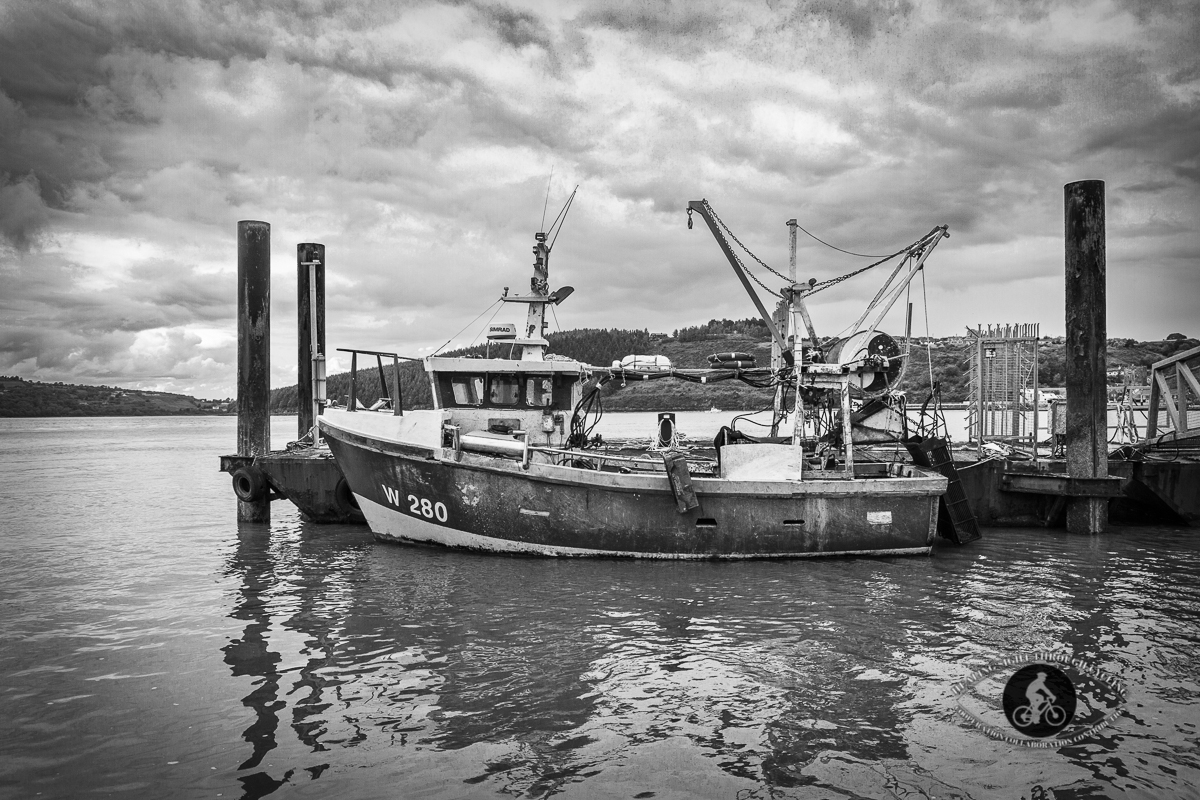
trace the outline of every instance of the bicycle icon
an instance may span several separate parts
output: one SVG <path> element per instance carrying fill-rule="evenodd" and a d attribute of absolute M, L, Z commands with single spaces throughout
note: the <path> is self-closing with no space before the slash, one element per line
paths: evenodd
<path fill-rule="evenodd" d="M 1019 728 L 1024 729 L 1040 724 L 1043 720 L 1045 724 L 1056 728 L 1066 723 L 1067 713 L 1061 706 L 1051 703 L 1036 710 L 1029 705 L 1020 706 L 1013 711 L 1013 723 Z"/>

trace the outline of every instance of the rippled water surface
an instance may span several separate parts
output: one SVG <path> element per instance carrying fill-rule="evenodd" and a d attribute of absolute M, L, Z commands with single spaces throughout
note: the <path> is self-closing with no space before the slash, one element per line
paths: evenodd
<path fill-rule="evenodd" d="M 238 527 L 227 476 L 217 472 L 217 455 L 233 450 L 234 419 L 143 418 L 88 420 L 0 420 L 0 796 L 451 798 L 463 797 L 762 798 L 1049 798 L 1200 796 L 1200 530 L 1124 529 L 1093 539 L 1040 530 L 988 530 L 984 541 L 961 548 L 939 547 L 932 558 L 728 563 L 539 560 L 375 544 L 364 527 L 307 525 L 285 504 L 275 503 L 271 525 Z M 1057 646 L 1121 677 L 1130 689 L 1124 712 L 1108 730 L 1072 745 L 1036 751 L 991 739 L 955 717 L 951 685 L 1001 656 Z M 273 441 L 286 442 L 295 421 L 278 417 Z"/>

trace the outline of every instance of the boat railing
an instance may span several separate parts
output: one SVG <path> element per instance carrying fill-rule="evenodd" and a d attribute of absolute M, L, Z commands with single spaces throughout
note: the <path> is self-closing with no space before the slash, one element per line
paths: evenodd
<path fill-rule="evenodd" d="M 358 410 L 357 385 L 357 358 L 359 354 L 376 357 L 383 405 L 390 405 L 394 416 L 402 416 L 403 410 L 400 370 L 400 360 L 417 361 L 421 359 L 398 355 L 394 353 L 351 348 L 337 348 L 338 352 L 347 352 L 351 354 L 350 383 L 346 406 L 346 411 L 353 412 Z M 392 358 L 393 389 L 389 390 L 383 364 L 383 358 Z"/>
<path fill-rule="evenodd" d="M 640 471 L 665 472 L 665 464 L 659 459 L 624 456 L 595 451 L 586 451 L 565 449 L 546 446 L 527 445 L 522 466 L 527 469 L 533 452 L 539 452 L 566 461 L 591 463 L 596 471 L 600 471 L 606 463 L 628 465 Z M 697 464 L 703 463 L 707 466 L 708 462 L 693 462 Z"/>
<path fill-rule="evenodd" d="M 604 452 L 569 449 L 545 445 L 532 445 L 523 432 L 515 432 L 511 440 L 497 439 L 482 439 L 471 434 L 464 434 L 457 425 L 446 423 L 442 429 L 448 434 L 449 446 L 456 450 L 504 456 L 520 460 L 522 469 L 528 470 L 534 453 L 542 453 L 558 463 L 568 462 L 577 467 L 584 466 L 600 471 L 605 464 L 621 464 L 638 471 L 665 471 L 664 464 L 657 459 L 617 455 Z"/>

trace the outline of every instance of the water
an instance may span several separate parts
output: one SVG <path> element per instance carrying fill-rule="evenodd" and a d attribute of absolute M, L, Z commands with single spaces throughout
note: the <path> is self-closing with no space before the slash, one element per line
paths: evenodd
<path fill-rule="evenodd" d="M 1089 540 L 1052 531 L 994 530 L 967 548 L 939 547 L 932 558 L 730 563 L 567 561 L 497 557 L 375 544 L 364 527 L 305 525 L 287 505 L 275 503 L 271 526 L 237 526 L 227 476 L 216 471 L 217 455 L 233 449 L 233 418 L 0 420 L 0 797 L 429 797 L 746 798 L 889 797 L 1033 798 L 1138 797 L 1200 797 L 1200 543 L 1194 530 L 1127 529 Z M 954 717 L 950 685 L 998 656 L 1056 645 L 1124 677 L 1130 688 L 1125 711 L 1108 730 L 1072 746 L 1037 751 L 990 739 Z M 729 415 L 697 414 L 679 418 L 685 433 L 709 436 Z M 653 414 L 610 417 L 613 435 L 652 430 Z M 282 445 L 295 430 L 292 418 L 275 419 L 273 442 Z"/>

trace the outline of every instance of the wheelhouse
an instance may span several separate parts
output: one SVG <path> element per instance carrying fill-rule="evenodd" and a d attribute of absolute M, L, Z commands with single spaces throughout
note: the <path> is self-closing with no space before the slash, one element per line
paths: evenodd
<path fill-rule="evenodd" d="M 568 433 L 571 413 L 582 397 L 583 383 L 588 376 L 584 366 L 574 360 L 524 360 L 430 357 L 425 360 L 435 407 L 442 411 L 447 423 L 456 426 L 465 433 L 472 431 L 525 435 L 531 443 L 561 447 Z"/>

